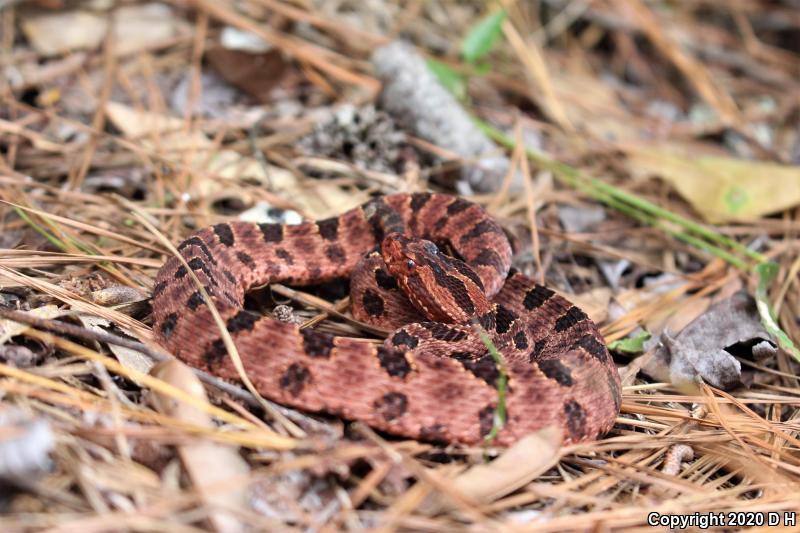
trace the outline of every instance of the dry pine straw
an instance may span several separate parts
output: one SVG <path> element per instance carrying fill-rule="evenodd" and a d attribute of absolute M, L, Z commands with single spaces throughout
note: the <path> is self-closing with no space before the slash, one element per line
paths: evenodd
<path fill-rule="evenodd" d="M 364 427 L 352 428 L 359 441 L 341 438 L 337 421 L 317 422 L 302 414 L 271 405 L 272 417 L 259 418 L 258 403 L 239 387 L 228 397 L 210 387 L 211 404 L 202 396 L 192 378 L 144 375 L 97 331 L 79 340 L 74 331 L 46 331 L 46 321 L 16 337 L 46 360 L 28 369 L 0 363 L 1 408 L 16 407 L 30 417 L 49 421 L 56 438 L 52 469 L 42 477 L 24 477 L 0 519 L 0 531 L 39 527 L 54 531 L 168 530 L 191 531 L 224 526 L 229 519 L 260 529 L 280 530 L 289 526 L 285 516 L 266 516 L 238 505 L 229 514 L 231 486 L 256 485 L 255 503 L 277 500 L 273 508 L 292 510 L 292 527 L 332 531 L 372 526 L 449 532 L 476 523 L 476 530 L 519 528 L 543 530 L 638 528 L 646 531 L 646 512 L 679 513 L 800 509 L 797 406 L 800 402 L 794 363 L 781 352 L 769 367 L 754 364 L 755 386 L 729 395 L 706 386 L 684 391 L 636 377 L 637 360 L 621 370 L 625 383 L 622 410 L 615 429 L 604 439 L 562 449 L 546 437 L 515 463 L 517 472 L 484 468 L 484 449 L 436 448 L 411 441 L 387 441 Z M 141 342 L 152 338 L 144 317 L 85 298 L 89 292 L 110 283 L 134 287 L 147 294 L 167 248 L 141 221 L 150 220 L 172 244 L 188 232 L 187 221 L 202 226 L 223 219 L 205 205 L 186 205 L 181 198 L 171 209 L 31 181 L 6 167 L 0 176 L 0 199 L 25 209 L 30 218 L 64 244 L 62 252 L 38 252 L 45 242 L 5 205 L 3 233 L 22 232 L 14 250 L 0 250 L 0 286 L 17 290 L 27 304 L 56 303 L 65 314 L 103 317 Z M 70 182 L 77 186 L 88 170 L 146 161 L 155 172 L 154 197 L 163 206 L 168 181 L 218 182 L 211 172 L 198 173 L 175 151 L 104 133 L 46 111 L 42 120 L 65 125 L 99 139 L 71 154 L 32 127 L 23 126 L 22 137 L 40 150 L 27 151 L 26 165 L 46 176 L 55 154 L 60 165 L 67 154 L 76 160 Z M 545 213 L 557 201 L 573 202 L 573 193 L 545 187 L 515 199 L 506 195 L 485 199 L 493 211 L 532 229 L 536 265 L 551 266 L 554 258 L 538 240 L 542 236 L 572 252 L 630 261 L 649 268 L 650 256 L 574 236 L 565 239 L 556 223 L 537 228 L 534 213 Z M 608 341 L 622 337 L 640 323 L 692 313 L 697 299 L 724 292 L 739 276 L 712 260 L 681 289 L 656 297 L 642 292 L 641 302 L 602 329 Z M 707 70 L 673 44 L 638 2 L 630 19 L 685 76 L 699 96 L 725 123 L 738 124 L 744 119 Z M 340 54 L 334 58 L 301 39 L 292 38 L 275 44 L 337 81 L 374 91 L 374 80 L 359 73 L 354 61 Z M 321 303 L 313 294 L 281 292 L 304 305 L 297 316 L 348 336 L 365 333 L 358 325 L 322 319 L 343 312 L 343 302 Z M 546 116 L 564 132 L 549 130 L 567 151 L 580 144 L 562 103 L 553 91 L 544 91 L 540 103 Z M 512 50 L 537 86 L 551 87 L 549 74 L 512 26 L 505 31 Z M 773 72 L 786 63 L 776 47 L 755 47 L 761 58 L 738 65 L 750 75 L 729 81 L 734 86 Z M 225 4 L 205 1 L 196 3 L 212 17 L 276 40 L 271 29 L 234 16 Z M 730 227 L 738 235 L 790 235 L 796 224 L 786 218 Z M 414 176 L 399 177 L 360 173 L 357 184 L 381 191 L 413 188 Z M 289 199 L 238 181 L 218 181 L 234 193 L 289 206 Z M 586 8 L 595 25 L 608 25 L 623 43 L 632 38 L 627 27 L 613 28 L 618 18 L 603 16 L 604 2 Z M 797 288 L 787 276 L 777 299 L 783 319 L 799 307 Z M 678 265 L 686 247 L 649 233 L 645 236 L 664 248 L 664 265 Z M 528 95 L 525 77 L 491 73 L 488 79 L 512 93 Z M 287 7 L 281 15 L 302 20 L 344 38 L 348 32 Z M 699 46 L 729 48 L 717 33 L 699 40 L 702 25 L 683 27 Z M 312 511 L 300 507 L 298 490 L 316 493 L 324 505 Z M 367 33 L 355 39 L 369 48 L 386 40 Z M 198 471 L 186 466 L 199 456 L 213 466 Z M 213 469 L 231 474 L 227 483 L 203 474 Z M 323 489 L 303 486 L 310 477 L 324 478 Z M 22 116 L 30 110 L 16 101 L 3 101 Z M 800 339 L 794 320 L 782 320 L 790 335 Z M 679 213 L 684 208 L 665 196 L 659 202 Z M 345 195 L 353 190 L 353 179 L 337 180 Z M 155 408 L 154 397 L 184 402 Z M 239 450 L 248 461 L 243 469 L 230 449 Z M 218 125 L 192 124 L 213 134 Z M 167 180 L 160 162 L 177 174 Z M 639 230 L 625 227 L 619 230 L 640 238 Z M 454 42 L 465 28 L 450 28 Z M 311 180 L 306 194 L 321 194 Z M 4 161 L 13 167 L 15 146 Z M 638 117 L 624 117 L 638 129 Z M 207 148 L 214 154 L 221 136 Z M 95 285 L 97 271 L 106 280 Z M 372 467 L 348 469 L 360 462 Z M 284 4 L 260 0 L 274 8 Z"/>
<path fill-rule="evenodd" d="M 213 508 L 214 497 L 193 491 L 203 479 L 184 480 L 184 490 L 177 491 L 179 467 L 158 471 L 175 448 L 198 440 L 242 446 L 252 458 L 240 481 L 257 482 L 277 473 L 345 471 L 333 484 L 341 501 L 326 522 L 333 528 L 376 521 L 414 528 L 445 530 L 463 521 L 499 526 L 528 508 L 544 513 L 549 519 L 535 524 L 548 530 L 588 527 L 600 521 L 610 527 L 642 524 L 643 508 L 664 513 L 739 510 L 762 511 L 793 508 L 800 466 L 796 453 L 798 424 L 782 420 L 781 411 L 794 408 L 799 401 L 790 375 L 762 367 L 763 383 L 734 396 L 706 387 L 693 391 L 675 391 L 667 385 L 628 380 L 617 428 L 604 439 L 559 450 L 560 462 L 540 475 L 516 491 L 482 495 L 478 506 L 452 488 L 446 479 L 462 469 L 433 462 L 418 453 L 433 450 L 429 445 L 406 442 L 386 442 L 363 427 L 357 430 L 367 440 L 359 443 L 311 431 L 310 440 L 293 439 L 281 424 L 264 422 L 232 402 L 224 401 L 220 409 L 202 400 L 190 400 L 181 389 L 115 362 L 104 345 L 74 343 L 66 335 L 31 329 L 24 336 L 42 346 L 53 346 L 60 356 L 29 370 L 0 365 L 4 403 L 50 421 L 56 434 L 55 469 L 45 478 L 25 480 L 30 497 L 17 496 L 4 520 L 45 524 L 59 522 L 64 528 L 156 524 L 190 523 Z M 70 214 L 74 203 L 41 189 L 27 189 L 21 186 L 4 199 L 20 205 L 46 205 L 52 230 L 66 242 L 80 243 L 101 254 L 95 257 L 72 247 L 64 253 L 42 253 L 18 249 L 0 254 L 2 285 L 28 288 L 30 301 L 58 301 L 66 311 L 104 317 L 147 342 L 148 326 L 129 316 L 81 297 L 92 268 L 103 268 L 107 279 L 136 286 L 145 293 L 159 263 L 151 251 L 159 245 L 155 239 L 143 240 L 140 228 L 126 223 L 125 211 L 109 207 L 108 199 L 86 194 L 80 215 Z M 153 409 L 145 394 L 131 396 L 122 392 L 111 375 L 125 376 L 148 391 L 191 402 L 195 408 L 215 418 L 223 427 L 204 427 Z M 482 464 L 481 449 L 445 449 L 460 464 Z M 393 493 L 387 484 L 399 467 L 418 482 L 409 489 Z M 362 478 L 341 469 L 357 459 L 367 459 L 374 469 Z M 674 313 L 681 312 L 681 300 L 665 300 L 642 307 L 634 317 L 671 305 Z M 430 491 L 442 493 L 437 516 L 419 509 Z M 476 485 L 513 483 L 506 475 L 489 470 Z M 695 459 L 681 464 L 682 449 L 679 445 L 691 446 Z M 714 280 L 704 279 L 707 288 L 730 278 L 719 269 Z M 332 331 L 355 333 L 350 326 L 327 324 Z M 247 520 L 267 526 L 271 520 L 249 514 Z M 540 459 L 541 449 L 526 457 L 529 462 Z M 133 504 L 136 518 L 123 511 Z M 305 418 L 294 416 L 303 427 Z"/>

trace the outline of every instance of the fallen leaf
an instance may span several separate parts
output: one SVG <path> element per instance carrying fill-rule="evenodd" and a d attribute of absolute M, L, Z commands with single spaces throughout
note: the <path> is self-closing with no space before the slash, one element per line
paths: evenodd
<path fill-rule="evenodd" d="M 655 379 L 670 382 L 678 386 L 694 382 L 698 376 L 713 386 L 723 389 L 733 388 L 741 384 L 741 365 L 729 351 L 737 347 L 752 350 L 753 346 L 758 346 L 759 353 L 764 351 L 763 341 L 769 341 L 775 350 L 774 339 L 761 325 L 754 299 L 741 290 L 729 298 L 716 303 L 673 338 L 666 330 L 662 333 L 661 342 L 650 359 L 644 364 L 642 370 Z"/>
<path fill-rule="evenodd" d="M 209 63 L 224 80 L 261 102 L 267 102 L 271 91 L 282 79 L 288 65 L 280 50 L 274 48 L 265 52 L 255 53 L 216 46 L 205 52 Z"/>
<path fill-rule="evenodd" d="M 20 323 L 5 319 L 0 320 L 0 345 L 5 344 L 9 339 L 26 331 L 30 326 L 27 324 Z M 69 311 L 60 309 L 57 305 L 48 304 L 28 311 L 29 314 L 35 317 L 43 319 L 53 319 L 69 313 Z"/>
<path fill-rule="evenodd" d="M 105 15 L 87 11 L 74 10 L 44 15 L 36 15 L 24 18 L 22 22 L 22 29 L 31 45 L 42 56 L 54 56 L 77 50 L 96 50 L 101 44 L 107 31 L 108 19 Z M 114 38 L 114 53 L 119 54 L 128 54 L 149 48 L 160 43 L 166 42 L 181 31 L 187 32 L 188 25 L 174 17 L 172 9 L 165 4 L 151 3 L 142 5 L 124 6 L 116 9 L 112 15 Z"/>
<path fill-rule="evenodd" d="M 21 22 L 22 29 L 30 44 L 38 54 L 48 57 L 58 55 L 76 50 L 95 49 L 100 45 L 106 32 L 107 23 L 103 16 L 85 11 L 69 11 L 41 16 L 26 17 Z"/>
<path fill-rule="evenodd" d="M 217 532 L 235 532 L 247 530 L 247 526 L 239 520 L 233 510 L 246 508 L 247 498 L 245 482 L 249 474 L 249 467 L 239 454 L 237 448 L 207 441 L 200 436 L 178 446 L 178 451 L 186 471 L 201 499 L 207 504 L 208 518 Z M 170 360 L 155 366 L 151 372 L 152 375 L 202 400 L 208 401 L 202 385 L 189 367 L 176 360 Z M 214 429 L 214 424 L 207 414 L 195 408 L 159 393 L 154 393 L 154 402 L 158 411 L 185 422 L 198 426 Z"/>
<path fill-rule="evenodd" d="M 714 156 L 691 157 L 675 151 L 656 148 L 628 150 L 629 167 L 636 177 L 658 176 L 668 182 L 709 222 L 721 222 L 757 218 L 764 215 L 783 211 L 800 204 L 800 166 L 795 166 Z"/>
<path fill-rule="evenodd" d="M 133 349 L 109 343 L 107 347 L 113 353 L 116 358 L 125 368 L 134 370 L 143 373 L 147 373 L 152 369 L 154 362 L 149 356 Z M 113 324 L 105 318 L 91 315 L 78 315 L 78 319 L 87 330 L 99 333 L 106 333 L 113 328 Z"/>
<path fill-rule="evenodd" d="M 549 426 L 522 438 L 491 463 L 474 466 L 452 479 L 453 490 L 470 501 L 480 504 L 490 503 L 520 488 L 533 480 L 557 463 L 560 457 L 559 452 L 563 437 L 561 430 L 554 426 Z M 435 514 L 450 506 L 449 501 L 434 492 L 421 506 L 421 511 L 427 514 Z"/>

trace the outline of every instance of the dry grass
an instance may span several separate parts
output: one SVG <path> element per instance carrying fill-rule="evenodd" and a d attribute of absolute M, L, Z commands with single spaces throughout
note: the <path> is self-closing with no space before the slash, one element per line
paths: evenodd
<path fill-rule="evenodd" d="M 473 469 L 500 451 L 388 440 L 367 428 L 310 416 L 261 401 L 243 389 L 203 375 L 210 401 L 189 376 L 147 370 L 153 361 L 170 359 L 152 340 L 146 297 L 169 248 L 194 228 L 225 220 L 262 200 L 315 218 L 342 212 L 374 193 L 433 189 L 431 168 L 412 165 L 400 176 L 355 168 L 347 162 L 301 156 L 294 146 L 314 126 L 320 109 L 346 100 L 364 102 L 374 99 L 379 87 L 366 62 L 368 51 L 401 33 L 414 39 L 423 51 L 466 73 L 474 69 L 457 61 L 456 45 L 481 13 L 455 2 L 385 2 L 368 10 L 359 3 L 251 1 L 239 2 L 172 2 L 173 16 L 188 28 L 135 54 L 119 54 L 113 33 L 95 51 L 70 53 L 44 63 L 16 31 L 31 9 L 47 11 L 49 2 L 0 10 L 1 66 L 23 75 L 0 86 L 0 283 L 2 302 L 0 361 L 0 420 L 12 411 L 48 424 L 55 440 L 49 470 L 7 481 L 0 502 L 0 531 L 67 531 L 346 530 L 483 531 L 648 530 L 646 515 L 800 510 L 800 472 L 797 362 L 782 351 L 766 362 L 742 361 L 753 385 L 728 393 L 703 385 L 680 390 L 637 373 L 646 359 L 617 357 L 625 388 L 621 412 L 612 433 L 595 442 L 551 449 L 547 434 L 522 453 L 521 472 Z M 470 109 L 520 138 L 536 135 L 547 155 L 690 219 L 701 219 L 666 183 L 639 180 L 623 155 L 653 144 L 789 164 L 798 162 L 799 49 L 785 43 L 800 32 L 800 21 L 788 2 L 547 2 L 537 12 L 526 3 L 502 2 L 510 13 L 488 74 L 470 76 Z M 609 343 L 645 326 L 652 332 L 687 324 L 712 302 L 743 287 L 755 290 L 753 275 L 607 208 L 600 222 L 574 234 L 561 229 L 559 205 L 593 210 L 599 205 L 556 180 L 517 151 L 512 157 L 526 177 L 526 189 L 478 197 L 518 239 L 520 267 L 577 298 L 598 320 Z M 245 117 L 206 118 L 190 110 L 201 101 L 201 59 L 218 36 L 221 23 L 254 32 L 277 47 L 287 57 L 276 98 L 264 106 L 303 102 L 298 116 L 269 114 L 255 125 Z M 796 343 L 800 341 L 799 212 L 794 207 L 772 216 L 709 227 L 759 251 L 782 267 L 770 295 L 781 326 Z M 297 317 L 337 333 L 359 336 L 368 333 L 346 315 L 346 303 L 278 286 L 275 295 L 298 303 Z M 187 112 L 168 111 L 166 78 L 188 72 Z M 600 260 L 630 264 L 612 292 L 596 266 Z M 672 275 L 663 291 L 635 282 L 661 272 Z M 13 441 L 27 425 L 0 425 L 0 444 Z M 0 447 L 0 471 L 23 452 Z M 37 319 L 7 313 L 14 308 L 41 308 Z M 706 119 L 667 117 L 692 108 Z M 435 145 L 412 139 L 416 149 L 436 153 Z M 144 120 L 141 111 L 162 118 Z"/>

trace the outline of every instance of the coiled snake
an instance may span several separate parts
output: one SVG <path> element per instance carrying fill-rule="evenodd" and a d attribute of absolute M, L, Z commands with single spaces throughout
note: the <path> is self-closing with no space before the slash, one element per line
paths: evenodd
<path fill-rule="evenodd" d="M 508 380 L 507 422 L 494 443 L 507 446 L 526 434 L 550 424 L 561 425 L 568 442 L 594 438 L 611 428 L 621 405 L 619 375 L 594 323 L 577 306 L 518 272 L 509 274 L 512 250 L 502 229 L 479 205 L 446 194 L 416 193 L 383 196 L 334 218 L 295 225 L 230 222 L 200 230 L 181 243 L 177 248 L 211 297 L 235 343 L 249 377 L 261 394 L 279 403 L 310 411 L 321 411 L 362 422 L 389 433 L 424 440 L 477 443 L 491 430 L 497 402 L 498 367 L 476 333 L 478 323 L 490 336 L 504 358 Z M 153 291 L 154 329 L 159 342 L 186 363 L 228 379 L 238 378 L 209 309 L 185 266 L 174 256 L 160 269 Z M 356 318 L 373 324 L 399 328 L 380 346 L 352 338 L 334 336 L 262 316 L 242 308 L 247 290 L 271 282 L 306 285 L 351 276 L 352 312 Z M 434 242 L 449 248 L 458 259 L 446 255 Z"/>

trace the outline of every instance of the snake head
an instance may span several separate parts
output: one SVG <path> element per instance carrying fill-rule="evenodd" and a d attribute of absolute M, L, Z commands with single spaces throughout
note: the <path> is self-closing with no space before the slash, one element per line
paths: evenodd
<path fill-rule="evenodd" d="M 383 240 L 381 253 L 390 273 L 397 279 L 399 285 L 409 298 L 413 305 L 431 320 L 453 323 L 467 322 L 477 314 L 481 315 L 489 311 L 492 307 L 484 292 L 482 283 L 477 274 L 461 261 L 443 254 L 433 242 L 421 238 L 407 237 L 398 233 L 391 233 Z"/>

